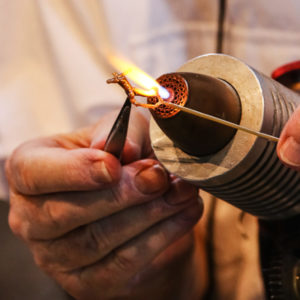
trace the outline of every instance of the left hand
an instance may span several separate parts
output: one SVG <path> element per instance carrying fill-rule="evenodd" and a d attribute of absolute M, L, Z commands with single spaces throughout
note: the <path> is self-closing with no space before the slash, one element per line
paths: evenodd
<path fill-rule="evenodd" d="M 192 293 L 198 297 L 199 283 L 196 278 L 200 268 L 195 268 L 193 227 L 202 214 L 202 204 L 197 201 L 197 188 L 167 174 L 157 161 L 151 158 L 151 149 L 148 136 L 148 123 L 140 115 L 133 112 L 127 140 L 124 150 L 122 164 L 112 155 L 101 150 L 113 120 L 111 114 L 93 126 L 79 130 L 73 133 L 43 138 L 28 142 L 17 148 L 7 162 L 6 169 L 10 187 L 10 205 L 9 222 L 12 230 L 24 240 L 31 250 L 37 264 L 73 296 L 77 299 L 109 300 L 114 299 L 192 299 Z"/>

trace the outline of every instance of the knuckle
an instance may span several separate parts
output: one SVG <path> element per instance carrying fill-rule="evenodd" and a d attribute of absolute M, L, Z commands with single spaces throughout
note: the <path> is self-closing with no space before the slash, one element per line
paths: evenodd
<path fill-rule="evenodd" d="M 159 216 L 163 215 L 167 212 L 171 210 L 177 209 L 177 207 L 175 206 L 171 206 L 167 203 L 163 197 L 160 197 L 148 203 L 149 207 L 149 208 L 147 211 L 148 215 L 149 213 L 150 218 L 152 217 L 157 218 L 157 216 Z"/>
<path fill-rule="evenodd" d="M 111 195 L 111 200 L 112 198 L 116 205 L 116 206 L 120 208 L 120 209 L 125 207 L 129 204 L 126 203 L 126 197 L 127 193 L 125 192 L 124 191 L 124 187 L 122 187 L 118 186 L 120 187 L 110 189 L 109 191 Z"/>
<path fill-rule="evenodd" d="M 11 230 L 15 235 L 21 236 L 21 232 L 22 224 L 21 220 L 15 212 L 11 210 L 8 217 L 8 223 Z"/>
<path fill-rule="evenodd" d="M 50 201 L 45 201 L 44 206 L 44 210 L 47 217 L 46 218 L 46 226 L 53 229 L 55 232 L 55 230 L 59 231 L 63 225 L 64 223 L 68 222 L 69 218 L 66 214 L 65 209 L 59 205 Z"/>
<path fill-rule="evenodd" d="M 111 198 L 114 202 L 116 208 L 120 210 L 136 204 L 138 204 L 142 202 L 146 202 L 155 197 L 141 195 L 140 193 L 136 191 L 136 188 L 133 183 L 133 179 L 131 176 L 127 175 L 128 177 L 123 178 L 115 188 L 111 188 L 109 191 L 111 196 Z"/>
<path fill-rule="evenodd" d="M 131 258 L 126 255 L 126 253 L 122 253 L 122 251 L 119 251 L 117 250 L 113 252 L 113 263 L 117 270 L 122 273 L 126 272 L 127 273 L 131 273 L 135 268 L 135 261 Z"/>
<path fill-rule="evenodd" d="M 30 241 L 30 246 L 33 256 L 35 262 L 41 269 L 46 270 L 53 270 L 61 272 L 67 272 L 76 268 L 79 267 L 81 262 L 76 255 L 77 253 L 77 249 L 71 252 L 67 251 L 74 245 L 70 245 L 64 242 L 64 240 L 49 239 L 44 241 Z"/>
<path fill-rule="evenodd" d="M 32 224 L 31 223 L 28 219 L 25 219 L 21 217 L 17 214 L 12 212 L 9 213 L 8 222 L 9 226 L 14 235 L 15 235 L 22 239 L 23 241 L 30 242 L 32 238 L 31 237 Z"/>
<path fill-rule="evenodd" d="M 21 147 L 15 150 L 15 151 L 12 155 L 8 160 L 6 164 L 6 174 L 9 181 L 11 185 L 13 185 L 19 192 L 31 194 L 35 189 L 36 188 L 33 181 L 31 181 L 28 173 L 27 162 L 27 161 L 23 156 L 21 152 Z"/>
<path fill-rule="evenodd" d="M 56 264 L 54 264 L 49 260 L 48 256 L 43 253 L 39 251 L 33 251 L 33 259 L 36 265 L 47 274 L 51 276 L 54 276 L 59 270 L 60 272 L 60 266 Z"/>
<path fill-rule="evenodd" d="M 33 250 L 33 257 L 35 264 L 43 270 L 47 270 L 47 269 L 50 265 L 48 260 L 44 254 L 41 250 L 35 251 L 37 250 Z"/>
<path fill-rule="evenodd" d="M 107 232 L 100 222 L 99 221 L 97 222 L 91 223 L 88 227 L 88 231 L 89 237 L 87 240 L 87 244 L 86 246 L 87 248 L 101 253 L 101 257 L 108 253 L 111 249 L 111 242 L 109 236 Z"/>
<path fill-rule="evenodd" d="M 31 232 L 34 231 L 35 225 L 34 221 L 35 219 L 35 212 L 30 204 L 25 206 L 24 203 L 29 199 L 23 198 L 22 195 L 11 192 L 10 205 L 10 209 L 8 217 L 8 224 L 12 232 L 24 240 L 27 241 L 31 240 Z"/>

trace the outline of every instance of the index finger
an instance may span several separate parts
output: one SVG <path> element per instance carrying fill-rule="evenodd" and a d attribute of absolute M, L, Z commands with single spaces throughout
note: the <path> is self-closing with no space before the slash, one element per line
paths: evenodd
<path fill-rule="evenodd" d="M 121 171 L 121 167 L 119 162 L 113 155 L 97 149 L 87 148 L 82 148 L 68 149 L 57 147 L 51 147 L 37 141 L 29 142 L 18 148 L 8 161 L 6 168 L 6 173 L 11 186 L 19 192 L 26 195 L 32 195 L 50 193 L 64 191 L 80 191 L 93 190 L 110 186 L 119 180 Z"/>

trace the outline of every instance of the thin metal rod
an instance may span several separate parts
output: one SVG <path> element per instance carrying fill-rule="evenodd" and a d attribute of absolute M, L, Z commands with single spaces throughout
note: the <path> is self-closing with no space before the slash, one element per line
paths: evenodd
<path fill-rule="evenodd" d="M 241 130 L 248 133 L 256 135 L 256 136 L 264 138 L 274 142 L 278 142 L 280 138 L 271 135 L 256 131 L 248 128 L 241 125 L 236 124 L 226 120 L 201 112 L 182 106 L 169 102 L 165 102 L 164 104 L 171 107 L 175 109 L 178 109 L 185 112 L 214 122 L 240 130 Z"/>

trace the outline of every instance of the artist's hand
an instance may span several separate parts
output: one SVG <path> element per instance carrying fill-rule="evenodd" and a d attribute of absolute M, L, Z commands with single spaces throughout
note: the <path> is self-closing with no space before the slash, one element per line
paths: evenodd
<path fill-rule="evenodd" d="M 180 299 L 177 289 L 183 282 L 193 243 L 191 231 L 201 214 L 202 208 L 197 199 L 197 189 L 170 175 L 153 159 L 147 158 L 151 153 L 149 143 L 147 123 L 138 113 L 133 112 L 122 164 L 113 156 L 100 150 L 111 125 L 112 117 L 104 119 L 95 126 L 83 129 L 71 134 L 61 135 L 34 140 L 21 145 L 13 154 L 7 162 L 6 169 L 10 187 L 10 207 L 9 223 L 13 232 L 25 240 L 33 253 L 36 263 L 72 295 L 77 299 Z M 176 295 L 170 295 L 172 289 Z"/>
<path fill-rule="evenodd" d="M 300 171 L 300 106 L 299 106 L 288 121 L 285 126 L 281 134 L 280 139 L 277 146 L 277 152 L 279 157 L 283 163 L 292 168 Z"/>

